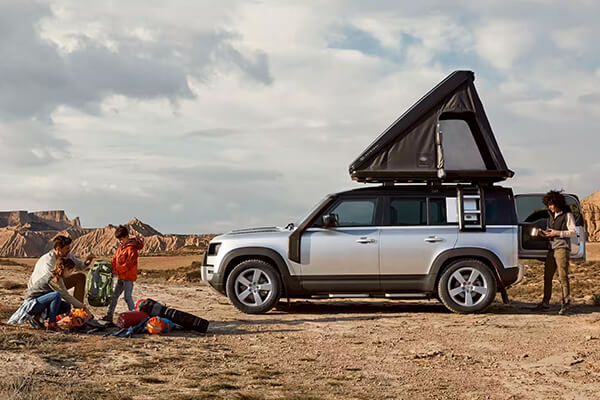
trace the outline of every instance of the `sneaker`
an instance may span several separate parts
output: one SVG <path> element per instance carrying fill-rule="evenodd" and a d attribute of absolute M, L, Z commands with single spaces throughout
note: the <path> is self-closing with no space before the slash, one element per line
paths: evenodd
<path fill-rule="evenodd" d="M 38 330 L 43 328 L 44 326 L 42 322 L 40 320 L 40 316 L 38 315 L 31 317 L 28 321 L 31 326 L 35 329 Z"/>
<path fill-rule="evenodd" d="M 547 311 L 550 307 L 548 303 L 542 302 L 540 303 L 534 307 L 533 308 L 534 311 Z"/>
<path fill-rule="evenodd" d="M 50 331 L 59 332 L 60 330 L 57 323 L 55 322 L 48 322 L 47 326 L 47 330 Z"/>
<path fill-rule="evenodd" d="M 569 312 L 570 305 L 567 303 L 564 304 L 563 303 L 558 313 L 560 315 L 567 315 Z"/>

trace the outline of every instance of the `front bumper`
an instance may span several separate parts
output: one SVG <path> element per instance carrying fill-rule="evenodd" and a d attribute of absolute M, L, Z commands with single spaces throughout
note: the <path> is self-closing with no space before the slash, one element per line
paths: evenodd
<path fill-rule="evenodd" d="M 207 254 L 205 253 L 203 257 L 201 268 L 201 277 L 203 281 L 207 283 L 210 287 L 214 289 L 221 294 L 225 294 L 225 286 L 221 274 L 215 272 L 215 266 L 207 263 Z"/>

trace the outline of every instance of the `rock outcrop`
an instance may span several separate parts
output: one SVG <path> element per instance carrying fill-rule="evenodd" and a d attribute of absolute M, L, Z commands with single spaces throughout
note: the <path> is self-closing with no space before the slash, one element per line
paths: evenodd
<path fill-rule="evenodd" d="M 600 242 L 600 191 L 593 194 L 585 199 L 581 202 L 583 214 L 585 221 L 588 234 L 588 240 L 594 242 Z"/>
<path fill-rule="evenodd" d="M 89 228 L 82 228 L 79 219 L 69 220 L 64 211 L 42 211 L 30 213 L 26 211 L 0 212 L 0 257 L 39 257 L 52 248 L 52 239 L 59 234 L 67 235 L 73 239 L 72 250 L 74 254 L 81 256 L 93 255 L 98 256 L 105 256 L 113 254 L 118 242 L 113 235 L 117 226 L 111 225 L 99 229 Z M 161 254 L 201 253 L 206 247 L 214 235 L 164 235 L 139 219 L 134 218 L 123 225 L 128 227 L 131 235 L 144 238 L 145 245 L 141 254 Z"/>

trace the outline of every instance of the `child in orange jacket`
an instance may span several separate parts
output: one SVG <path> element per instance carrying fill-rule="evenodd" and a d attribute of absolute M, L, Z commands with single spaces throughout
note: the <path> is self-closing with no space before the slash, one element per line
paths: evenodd
<path fill-rule="evenodd" d="M 120 243 L 111 261 L 113 268 L 112 273 L 118 275 L 118 279 L 115 285 L 110 305 L 106 315 L 103 320 L 112 322 L 115 309 L 120 295 L 124 292 L 124 297 L 130 311 L 135 311 L 135 304 L 133 300 L 132 294 L 134 283 L 137 279 L 138 257 L 138 251 L 143 248 L 143 242 L 141 238 L 130 238 L 128 230 L 125 226 L 121 225 L 115 230 L 115 236 Z"/>

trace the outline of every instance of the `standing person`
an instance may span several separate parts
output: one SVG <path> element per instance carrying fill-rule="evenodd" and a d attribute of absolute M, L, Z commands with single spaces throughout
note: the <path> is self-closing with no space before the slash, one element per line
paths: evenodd
<path fill-rule="evenodd" d="M 23 304 L 8 321 L 10 323 L 21 323 L 28 319 L 34 327 L 39 328 L 43 327 L 43 321 L 41 321 L 41 315 L 45 310 L 48 320 L 47 329 L 53 331 L 58 331 L 57 318 L 58 315 L 68 313 L 72 306 L 76 308 L 82 308 L 91 315 L 91 313 L 84 303 L 70 295 L 65 285 L 65 279 L 77 272 L 77 267 L 73 260 L 66 258 L 59 258 L 56 262 L 52 270 L 45 274 L 34 282 L 32 286 L 26 291 L 26 298 Z"/>
<path fill-rule="evenodd" d="M 72 239 L 63 235 L 58 235 L 53 240 L 53 249 L 41 257 L 36 263 L 28 284 L 28 289 L 31 288 L 36 281 L 47 274 L 54 269 L 57 259 L 62 258 L 67 258 L 74 262 L 76 269 L 74 273 L 64 279 L 65 287 L 68 289 L 74 288 L 74 297 L 83 303 L 85 292 L 85 286 L 86 278 L 85 273 L 80 272 L 88 267 L 93 260 L 93 256 L 88 256 L 84 262 L 79 259 L 70 253 L 71 247 Z"/>
<path fill-rule="evenodd" d="M 102 320 L 112 322 L 115 309 L 120 295 L 124 292 L 124 297 L 130 311 L 136 310 L 132 295 L 134 283 L 137 279 L 138 259 L 138 253 L 143 247 L 143 240 L 140 238 L 130 238 L 128 230 L 124 225 L 119 225 L 115 232 L 115 236 L 120 243 L 111 261 L 113 268 L 113 274 L 118 274 L 118 279 L 114 289 L 112 299 L 106 315 Z"/>
<path fill-rule="evenodd" d="M 545 196 L 543 200 L 544 204 L 549 208 L 549 216 L 547 222 L 547 229 L 540 232 L 540 236 L 549 239 L 549 250 L 545 261 L 544 278 L 544 296 L 542 302 L 535 308 L 538 310 L 544 310 L 548 309 L 552 293 L 552 282 L 554 274 L 558 270 L 562 299 L 559 315 L 565 315 L 570 307 L 570 284 L 568 275 L 570 251 L 570 242 L 571 238 L 576 236 L 576 225 L 574 217 L 566 203 L 564 196 L 558 191 L 550 191 Z"/>

